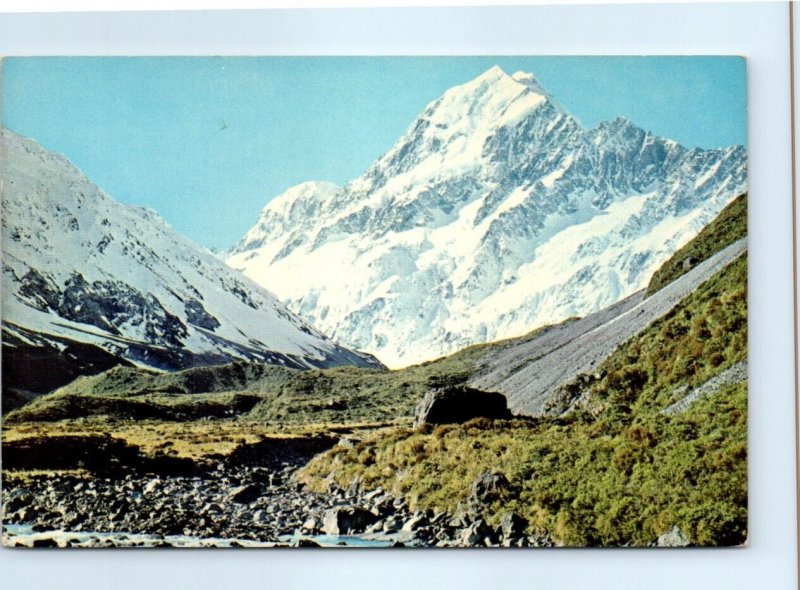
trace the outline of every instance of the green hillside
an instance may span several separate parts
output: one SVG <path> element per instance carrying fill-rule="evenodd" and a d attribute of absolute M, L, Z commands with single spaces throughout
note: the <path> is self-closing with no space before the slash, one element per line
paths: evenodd
<path fill-rule="evenodd" d="M 117 367 L 95 376 L 83 377 L 52 393 L 41 397 L 6 416 L 5 421 L 10 424 L 35 421 L 53 421 L 97 416 L 113 419 L 154 419 L 170 421 L 187 421 L 205 417 L 222 418 L 236 417 L 261 424 L 297 424 L 410 421 L 415 407 L 429 388 L 463 383 L 478 370 L 482 359 L 508 346 L 534 338 L 544 331 L 546 326 L 519 338 L 469 347 L 446 357 L 395 371 L 349 367 L 303 371 L 244 362 L 222 366 L 197 368 L 173 373 L 160 373 L 139 368 Z"/>
<path fill-rule="evenodd" d="M 489 520 L 496 524 L 505 511 L 515 511 L 529 520 L 531 530 L 549 533 L 563 545 L 647 545 L 676 525 L 697 545 L 738 545 L 747 537 L 747 383 L 727 385 L 710 397 L 694 403 L 686 412 L 671 416 L 661 414 L 680 385 L 698 385 L 746 357 L 746 257 L 741 257 L 700 287 L 669 314 L 618 349 L 601 367 L 600 375 L 580 408 L 569 416 L 553 419 L 502 421 L 477 420 L 461 425 L 449 425 L 412 431 L 405 429 L 373 437 L 351 448 L 338 447 L 312 461 L 303 472 L 304 481 L 321 490 L 332 480 L 344 487 L 357 480 L 365 489 L 381 486 L 409 498 L 415 507 L 456 510 L 466 502 L 473 480 L 484 471 L 500 471 L 510 482 L 507 498 L 488 507 Z"/>
<path fill-rule="evenodd" d="M 682 275 L 695 265 L 709 258 L 729 245 L 747 235 L 747 194 L 745 193 L 735 199 L 710 223 L 692 240 L 679 250 L 654 273 L 646 290 L 646 296 L 651 295 Z"/>

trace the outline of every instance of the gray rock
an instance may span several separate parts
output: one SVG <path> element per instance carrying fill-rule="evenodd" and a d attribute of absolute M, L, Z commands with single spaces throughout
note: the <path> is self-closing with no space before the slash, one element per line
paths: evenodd
<path fill-rule="evenodd" d="M 41 538 L 39 539 L 35 539 L 31 545 L 35 548 L 45 548 L 58 547 L 58 543 L 54 539 L 50 538 Z"/>
<path fill-rule="evenodd" d="M 458 538 L 460 546 L 480 546 L 484 544 L 486 538 L 491 535 L 493 531 L 491 529 L 483 519 L 478 519 L 472 523 L 466 528 L 461 531 Z"/>
<path fill-rule="evenodd" d="M 456 529 L 466 527 L 468 523 L 463 514 L 457 514 L 445 523 L 448 526 Z"/>
<path fill-rule="evenodd" d="M 34 498 L 29 494 L 24 492 L 19 494 L 10 495 L 9 499 L 5 502 L 4 509 L 5 514 L 10 514 L 13 512 L 18 511 L 30 505 Z"/>
<path fill-rule="evenodd" d="M 142 492 L 146 495 L 153 493 L 157 489 L 162 482 L 158 479 L 153 479 L 146 484 Z"/>
<path fill-rule="evenodd" d="M 432 531 L 429 527 L 420 527 L 420 528 L 413 530 L 411 537 L 413 544 L 419 546 L 428 546 L 435 537 Z"/>
<path fill-rule="evenodd" d="M 291 543 L 291 547 L 321 547 L 321 545 L 315 541 L 311 539 L 305 538 L 298 538 Z"/>
<path fill-rule="evenodd" d="M 419 528 L 424 524 L 426 520 L 424 515 L 418 513 L 413 516 L 408 520 L 404 523 L 401 530 L 404 532 L 412 532 Z"/>
<path fill-rule="evenodd" d="M 483 417 L 494 419 L 507 419 L 511 417 L 505 396 L 499 393 L 484 391 L 468 387 L 459 386 L 435 389 L 428 391 L 415 410 L 415 416 L 414 427 L 430 424 L 462 423 L 474 418 Z"/>
<path fill-rule="evenodd" d="M 323 531 L 328 534 L 333 535 L 340 535 L 364 532 L 367 527 L 377 522 L 378 516 L 371 512 L 363 508 L 350 506 L 346 507 L 339 506 L 331 509 L 326 512 L 323 519 Z"/>
<path fill-rule="evenodd" d="M 301 526 L 301 529 L 308 532 L 314 533 L 319 531 L 319 523 L 317 519 L 313 516 L 306 519 Z"/>
<path fill-rule="evenodd" d="M 368 501 L 371 501 L 375 499 L 379 496 L 384 493 L 384 491 L 381 487 L 378 488 L 369 492 L 364 495 L 364 499 Z"/>
<path fill-rule="evenodd" d="M 469 512 L 474 515 L 480 514 L 486 505 L 501 499 L 509 487 L 509 483 L 506 477 L 501 473 L 496 473 L 484 472 L 476 478 L 472 486 L 471 493 L 468 499 Z"/>
<path fill-rule="evenodd" d="M 671 529 L 657 538 L 657 547 L 685 547 L 690 545 L 691 543 L 689 539 L 683 531 L 676 525 Z"/>
<path fill-rule="evenodd" d="M 391 533 L 399 531 L 403 528 L 403 523 L 400 518 L 396 516 L 392 516 L 385 520 L 383 524 L 383 531 L 387 533 Z"/>
<path fill-rule="evenodd" d="M 373 509 L 377 511 L 382 517 L 387 517 L 395 512 L 392 499 L 388 497 L 384 496 L 373 504 Z"/>
<path fill-rule="evenodd" d="M 39 516 L 39 512 L 36 508 L 32 507 L 24 507 L 18 510 L 12 519 L 13 521 L 22 522 L 29 522 L 35 519 Z"/>

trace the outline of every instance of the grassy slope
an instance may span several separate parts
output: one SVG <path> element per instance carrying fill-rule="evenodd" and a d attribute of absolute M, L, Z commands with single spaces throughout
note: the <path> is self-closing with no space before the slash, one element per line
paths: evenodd
<path fill-rule="evenodd" d="M 671 313 L 617 350 L 605 363 L 583 407 L 568 417 L 530 421 L 478 421 L 415 431 L 402 430 L 372 438 L 350 448 L 337 448 L 313 460 L 302 476 L 311 486 L 324 487 L 329 476 L 342 486 L 359 479 L 364 487 L 382 486 L 409 497 L 416 506 L 455 509 L 467 498 L 473 479 L 483 471 L 502 471 L 513 485 L 507 501 L 489 508 L 489 518 L 497 523 L 503 511 L 514 510 L 530 520 L 531 528 L 549 532 L 565 545 L 645 545 L 678 524 L 696 545 L 733 545 L 745 542 L 747 526 L 747 470 L 746 385 L 729 386 L 711 398 L 696 403 L 684 414 L 663 417 L 658 411 L 673 401 L 670 393 L 676 385 L 697 384 L 746 357 L 746 257 L 742 257 L 701 286 Z"/>
<path fill-rule="evenodd" d="M 694 259 L 694 264 L 704 261 L 727 246 L 747 235 L 747 194 L 745 193 L 735 199 L 710 223 L 692 240 L 679 250 L 653 274 L 646 291 L 648 297 L 686 272 L 683 266 L 684 261 L 690 258 Z"/>
<path fill-rule="evenodd" d="M 110 419 L 144 419 L 174 421 L 189 421 L 204 417 L 236 417 L 261 424 L 338 424 L 397 421 L 410 423 L 415 406 L 429 388 L 465 382 L 480 366 L 484 357 L 505 346 L 536 337 L 545 327 L 520 338 L 469 347 L 449 356 L 396 371 L 345 367 L 301 372 L 281 367 L 244 363 L 194 369 L 173 373 L 159 373 L 143 369 L 118 367 L 96 376 L 81 378 L 53 393 L 37 399 L 6 417 L 6 424 L 106 416 Z"/>

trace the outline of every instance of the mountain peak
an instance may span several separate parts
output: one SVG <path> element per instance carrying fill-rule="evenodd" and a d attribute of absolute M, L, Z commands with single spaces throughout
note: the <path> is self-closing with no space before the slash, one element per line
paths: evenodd
<path fill-rule="evenodd" d="M 486 92 L 488 87 L 493 92 L 501 91 L 505 93 L 516 94 L 529 91 L 545 96 L 549 96 L 548 92 L 541 86 L 532 73 L 517 71 L 511 76 L 499 66 L 495 65 L 465 84 L 452 88 L 449 92 L 470 93 L 476 91 L 480 94 Z"/>
<path fill-rule="evenodd" d="M 486 81 L 491 82 L 501 80 L 510 76 L 498 65 L 495 65 L 490 68 L 475 78 L 474 78 L 472 82 L 482 82 Z"/>
<path fill-rule="evenodd" d="M 357 179 L 346 184 L 333 198 L 297 199 L 296 209 L 305 215 L 270 217 L 248 235 L 250 247 L 228 258 L 230 264 L 271 288 L 298 314 L 349 345 L 372 352 L 393 368 L 430 359 L 468 345 L 518 335 L 540 325 L 591 313 L 642 288 L 653 271 L 746 186 L 746 161 L 743 152 L 687 151 L 674 142 L 655 137 L 621 117 L 586 130 L 527 71 L 510 74 L 495 66 L 431 102 L 392 148 Z"/>
<path fill-rule="evenodd" d="M 452 88 L 445 92 L 440 99 L 431 105 L 428 110 L 433 122 L 443 124 L 439 119 L 445 119 L 448 126 L 456 119 L 472 118 L 480 127 L 496 128 L 515 124 L 548 103 L 561 113 L 566 114 L 547 91 L 536 79 L 533 74 L 519 71 L 512 76 L 496 65 L 469 82 Z"/>
<path fill-rule="evenodd" d="M 534 93 L 550 98 L 550 94 L 539 82 L 536 78 L 533 73 L 522 71 L 517 71 L 511 76 L 496 64 L 472 80 L 456 88 L 467 90 L 478 88 L 485 85 L 498 86 L 504 86 L 512 92 L 521 92 L 523 88 Z"/>

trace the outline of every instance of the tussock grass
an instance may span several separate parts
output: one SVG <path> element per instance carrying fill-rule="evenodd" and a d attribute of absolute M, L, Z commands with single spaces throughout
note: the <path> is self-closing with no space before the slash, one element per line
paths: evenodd
<path fill-rule="evenodd" d="M 5 443 L 34 438 L 69 436 L 100 436 L 111 433 L 112 437 L 138 447 L 145 456 L 165 455 L 199 460 L 209 456 L 227 456 L 240 445 L 257 443 L 265 438 L 300 438 L 333 433 L 356 439 L 363 437 L 363 432 L 373 432 L 396 425 L 392 423 L 361 422 L 346 425 L 325 423 L 286 425 L 269 425 L 243 419 L 205 420 L 184 422 L 147 420 L 114 420 L 102 415 L 88 419 L 52 422 L 27 422 L 8 425 L 3 428 L 2 438 Z"/>

